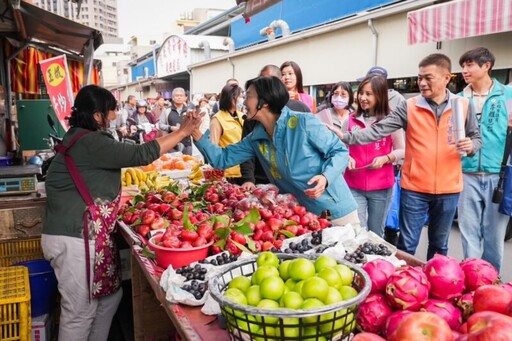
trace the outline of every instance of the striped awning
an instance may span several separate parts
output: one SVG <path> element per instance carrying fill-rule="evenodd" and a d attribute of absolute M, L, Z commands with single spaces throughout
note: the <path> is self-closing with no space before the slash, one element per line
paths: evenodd
<path fill-rule="evenodd" d="M 420 43 L 436 42 L 457 39 L 503 32 L 512 31 L 512 0 L 455 0 L 443 4 L 435 5 L 408 13 L 408 42 L 410 45 Z"/>

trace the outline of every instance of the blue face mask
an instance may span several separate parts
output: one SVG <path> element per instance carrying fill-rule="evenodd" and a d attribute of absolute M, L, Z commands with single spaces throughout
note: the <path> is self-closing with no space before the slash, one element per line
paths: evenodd
<path fill-rule="evenodd" d="M 240 111 L 241 110 L 243 109 L 244 105 L 244 100 L 242 99 L 238 99 L 236 105 L 236 109 Z"/>

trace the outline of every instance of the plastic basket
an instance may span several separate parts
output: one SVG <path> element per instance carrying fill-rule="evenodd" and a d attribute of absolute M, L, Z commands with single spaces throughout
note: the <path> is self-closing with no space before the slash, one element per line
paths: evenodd
<path fill-rule="evenodd" d="M 43 255 L 41 247 L 41 239 L 38 235 L 38 237 L 29 238 L 25 239 L 16 239 L 0 240 L 0 267 L 5 267 L 21 262 L 30 260 L 43 258 Z"/>
<path fill-rule="evenodd" d="M 0 268 L 0 340 L 7 340 L 11 341 L 18 340 L 23 341 L 30 340 L 31 332 L 31 315 L 29 279 L 28 270 L 26 267 L 20 267 L 15 266 Z"/>
<path fill-rule="evenodd" d="M 228 330 L 233 340 L 335 340 L 346 337 L 355 329 L 357 312 L 360 304 L 369 294 L 371 287 L 371 282 L 367 273 L 359 267 L 349 262 L 338 260 L 339 264 L 347 265 L 354 273 L 353 287 L 358 291 L 358 295 L 348 300 L 316 309 L 306 310 L 294 310 L 285 308 L 273 309 L 263 309 L 235 303 L 224 298 L 223 293 L 232 279 L 239 276 L 251 276 L 257 268 L 256 256 L 238 261 L 226 266 L 222 272 L 211 278 L 208 285 L 212 297 L 219 303 L 222 313 L 225 317 Z M 277 254 L 280 260 L 300 258 L 316 259 L 319 255 L 287 254 Z"/>

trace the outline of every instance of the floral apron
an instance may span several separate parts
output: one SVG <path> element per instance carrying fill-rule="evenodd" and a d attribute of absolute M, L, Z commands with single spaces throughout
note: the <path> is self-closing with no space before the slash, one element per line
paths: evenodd
<path fill-rule="evenodd" d="M 89 288 L 89 296 L 93 298 L 100 298 L 114 293 L 120 288 L 121 282 L 121 271 L 119 254 L 116 243 L 112 240 L 116 231 L 116 222 L 119 206 L 120 194 L 111 202 L 94 201 L 72 158 L 67 152 L 74 144 L 81 137 L 92 131 L 86 130 L 78 133 L 74 136 L 67 146 L 61 145 L 56 146 L 56 151 L 64 156 L 67 169 L 73 179 L 78 190 L 86 204 L 86 209 L 83 216 L 84 227 L 83 234 L 85 249 L 87 287 Z M 95 248 L 94 263 L 91 286 L 91 272 L 89 240 L 95 240 Z"/>

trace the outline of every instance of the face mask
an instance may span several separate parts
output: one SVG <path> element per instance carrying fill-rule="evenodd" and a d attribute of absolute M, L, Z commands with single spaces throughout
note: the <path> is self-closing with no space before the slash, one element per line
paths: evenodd
<path fill-rule="evenodd" d="M 212 107 L 215 105 L 216 101 L 211 100 L 207 102 L 209 103 L 208 104 Z"/>
<path fill-rule="evenodd" d="M 242 99 L 238 99 L 236 105 L 237 110 L 241 110 L 243 108 L 244 104 L 244 100 Z"/>
<path fill-rule="evenodd" d="M 349 98 L 345 97 L 337 96 L 333 96 L 331 100 L 331 102 L 336 109 L 345 109 L 348 105 Z"/>

